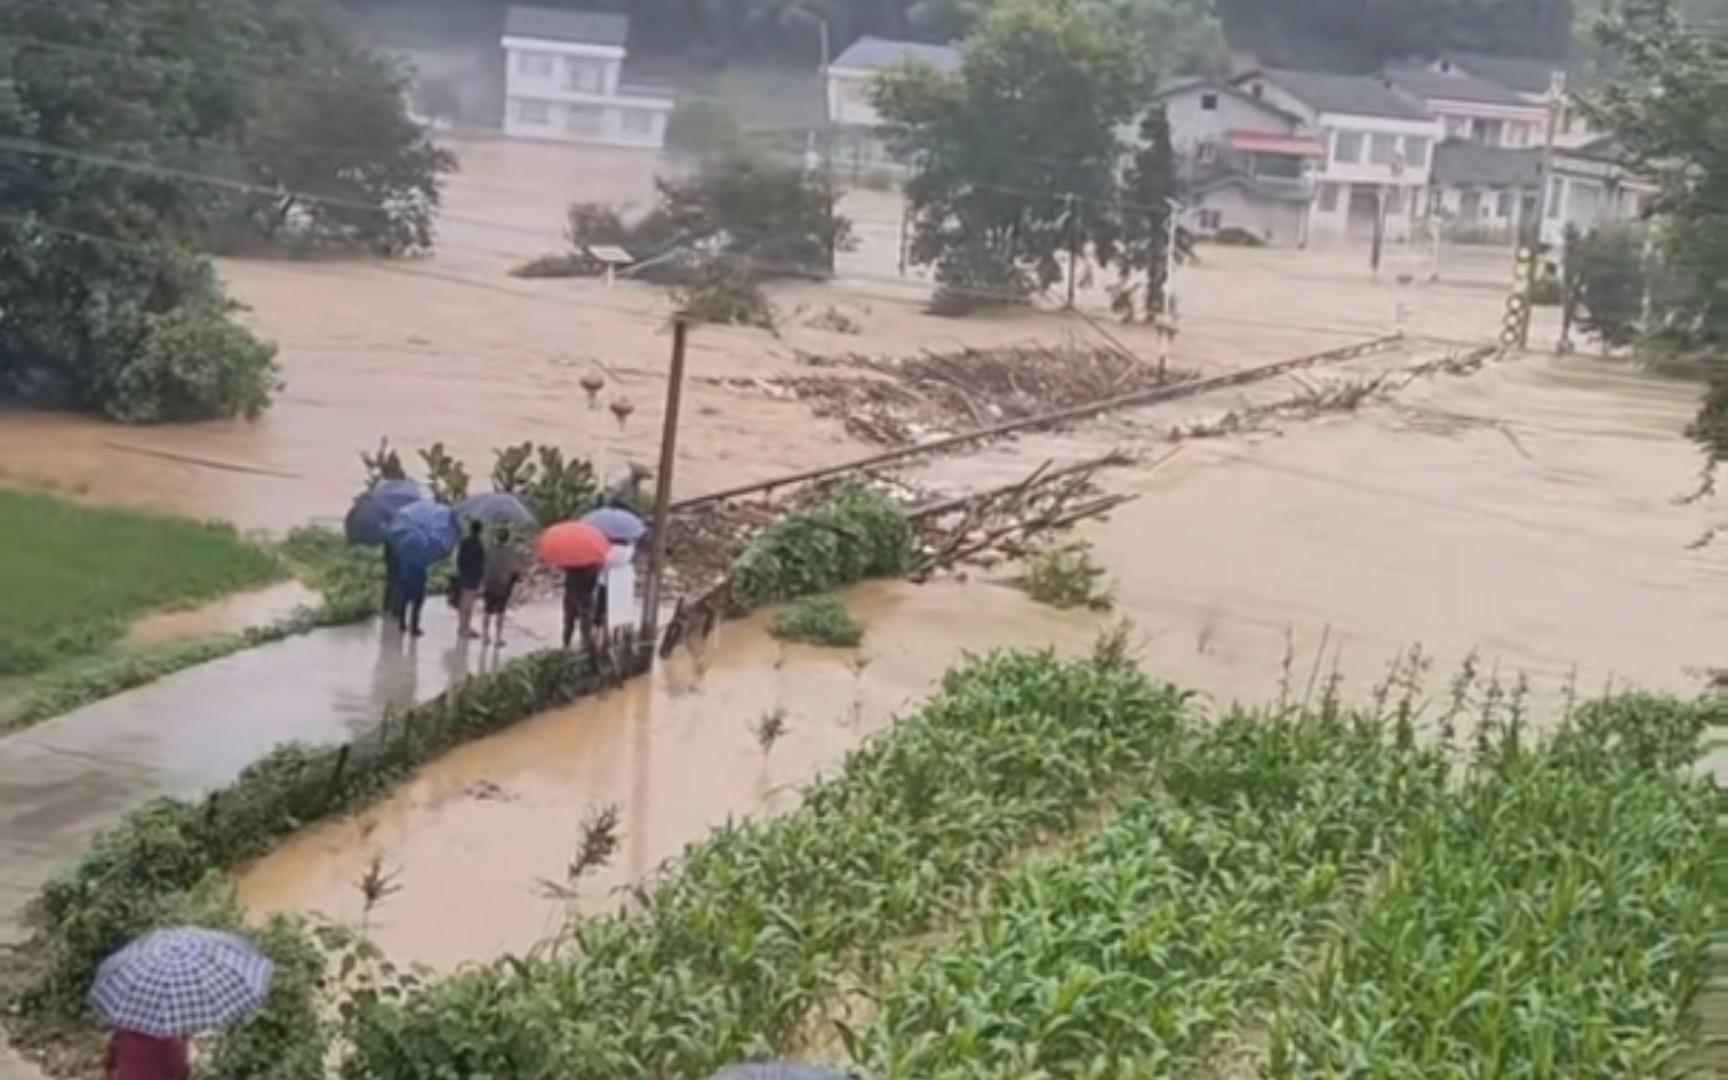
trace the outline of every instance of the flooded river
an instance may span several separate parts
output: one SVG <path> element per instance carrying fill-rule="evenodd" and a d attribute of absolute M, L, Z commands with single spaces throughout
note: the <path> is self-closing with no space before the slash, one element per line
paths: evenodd
<path fill-rule="evenodd" d="M 1508 361 L 1471 377 L 1436 376 L 1355 414 L 1286 424 L 1278 431 L 1190 443 L 1155 471 L 1120 469 L 1106 483 L 1140 498 L 1081 530 L 1112 575 L 1117 613 L 1057 613 L 1033 604 L 990 571 L 924 586 L 875 583 L 848 596 L 869 627 L 861 654 L 780 648 L 754 619 L 725 628 L 700 661 L 680 655 L 650 681 L 536 719 L 445 756 L 371 813 L 306 831 L 243 875 L 240 892 L 253 910 L 315 910 L 358 923 L 362 904 L 356 882 L 376 855 L 402 888 L 370 916 L 370 928 L 388 953 L 443 968 L 533 946 L 568 914 L 570 905 L 543 897 L 537 880 L 561 877 L 585 814 L 607 802 L 620 805 L 625 842 L 615 863 L 583 885 L 579 910 L 610 907 L 615 894 L 725 818 L 789 806 L 793 789 L 922 696 L 964 649 L 1041 644 L 1081 651 L 1116 616 L 1132 618 L 1148 670 L 1201 690 L 1216 704 L 1274 698 L 1287 648 L 1293 648 L 1295 690 L 1335 663 L 1350 693 L 1364 694 L 1395 655 L 1418 643 L 1436 659 L 1435 689 L 1470 651 L 1507 679 L 1525 672 L 1539 701 L 1555 702 L 1573 677 L 1584 692 L 1625 683 L 1685 691 L 1723 657 L 1711 646 L 1728 615 L 1728 549 L 1686 547 L 1716 521 L 1716 506 L 1675 503 L 1695 475 L 1696 455 L 1681 436 L 1696 390 L 1588 359 Z M 936 462 L 930 476 L 980 470 L 1021 475 L 1047 456 L 1155 433 L 1171 419 L 1153 408 L 1126 421 L 998 445 L 979 458 Z M 791 732 L 765 755 L 751 727 L 771 709 L 785 709 Z"/>

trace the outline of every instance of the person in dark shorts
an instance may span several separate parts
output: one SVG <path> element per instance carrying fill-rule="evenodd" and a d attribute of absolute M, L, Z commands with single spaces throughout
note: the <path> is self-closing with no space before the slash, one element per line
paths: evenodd
<path fill-rule="evenodd" d="M 565 648 L 569 648 L 576 629 L 580 627 L 583 647 L 588 648 L 592 642 L 596 596 L 602 568 L 598 565 L 565 570 L 562 641 Z"/>
<path fill-rule="evenodd" d="M 480 598 L 485 569 L 486 557 L 482 522 L 475 521 L 470 524 L 469 532 L 458 547 L 456 558 L 456 592 L 459 623 L 457 636 L 464 639 L 479 636 L 472 626 L 474 609 Z"/>
<path fill-rule="evenodd" d="M 513 544 L 507 527 L 500 527 L 496 533 L 493 546 L 486 551 L 482 585 L 483 608 L 481 638 L 483 644 L 492 643 L 500 647 L 504 645 L 503 633 L 505 617 L 513 590 L 521 575 L 522 556 Z"/>

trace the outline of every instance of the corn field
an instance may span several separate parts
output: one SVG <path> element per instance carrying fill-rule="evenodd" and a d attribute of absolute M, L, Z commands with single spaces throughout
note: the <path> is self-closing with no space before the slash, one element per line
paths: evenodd
<path fill-rule="evenodd" d="M 1194 717 L 1181 695 L 1112 660 L 1064 665 L 1048 656 L 1005 654 L 958 671 L 926 708 L 853 755 L 790 816 L 728 827 L 689 849 L 615 917 L 579 922 L 548 952 L 464 973 L 427 992 L 361 1012 L 345 1075 L 384 1079 L 450 1076 L 687 1079 L 743 1059 L 794 1057 L 828 1062 L 879 1080 L 1102 1080 L 1129 1077 L 1650 1077 L 1675 1075 L 1706 1037 L 1689 1018 L 1728 916 L 1728 835 L 1719 792 L 1687 772 L 1716 713 L 1710 706 L 1631 696 L 1585 706 L 1534 741 L 1518 697 L 1485 692 L 1478 731 L 1456 741 L 1456 716 L 1421 732 L 1410 709 L 1350 711 L 1330 697 L 1312 708 L 1233 713 L 1211 724 Z"/>

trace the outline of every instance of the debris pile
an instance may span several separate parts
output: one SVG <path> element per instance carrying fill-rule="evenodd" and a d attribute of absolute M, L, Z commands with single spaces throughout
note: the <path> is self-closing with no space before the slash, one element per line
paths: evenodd
<path fill-rule="evenodd" d="M 1192 377 L 1190 373 L 1160 372 L 1120 348 L 1054 347 L 1031 344 L 947 352 L 926 351 L 914 357 L 892 359 L 853 353 L 830 357 L 801 353 L 798 360 L 815 372 L 777 377 L 767 382 L 777 396 L 789 395 L 812 405 L 817 415 L 839 419 L 853 436 L 882 445 L 900 446 L 943 435 L 980 428 L 1137 391 Z"/>

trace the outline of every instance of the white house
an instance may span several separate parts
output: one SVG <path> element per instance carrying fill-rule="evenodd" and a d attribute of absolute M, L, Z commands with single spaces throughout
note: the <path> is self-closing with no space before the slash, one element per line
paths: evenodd
<path fill-rule="evenodd" d="M 1441 122 L 1425 109 L 1373 77 L 1257 68 L 1236 77 L 1231 83 L 1253 97 L 1295 115 L 1323 142 L 1325 153 L 1314 173 L 1316 188 L 1308 229 L 1309 240 L 1364 239 L 1374 235 L 1377 220 L 1383 221 L 1386 239 L 1406 239 L 1426 203 L 1433 149 L 1443 130 Z"/>
<path fill-rule="evenodd" d="M 1214 235 L 1223 230 L 1241 230 L 1273 245 L 1301 245 L 1307 241 L 1308 219 L 1315 190 L 1311 175 L 1326 151 L 1322 139 L 1296 115 L 1228 83 L 1205 79 L 1188 79 L 1165 86 L 1156 97 L 1169 119 L 1172 143 L 1189 198 L 1184 224 L 1202 235 Z"/>
<path fill-rule="evenodd" d="M 504 130 L 509 135 L 630 147 L 660 149 L 674 101 L 670 95 L 630 85 L 623 77 L 629 20 L 621 15 L 516 6 L 508 9 L 502 40 L 506 64 Z"/>
<path fill-rule="evenodd" d="M 1457 67 L 1393 67 L 1383 76 L 1390 87 L 1441 120 L 1445 138 L 1471 141 L 1485 146 L 1515 149 L 1541 145 L 1545 137 L 1548 110 L 1546 104 L 1491 80 L 1477 77 Z"/>
<path fill-rule="evenodd" d="M 826 76 L 827 115 L 835 143 L 833 151 L 836 161 L 855 170 L 894 167 L 881 134 L 882 120 L 874 108 L 871 97 L 873 79 L 885 70 L 906 63 L 925 64 L 943 73 L 957 72 L 961 63 L 960 51 L 952 47 L 894 40 L 866 35 L 855 41 L 828 65 Z"/>

